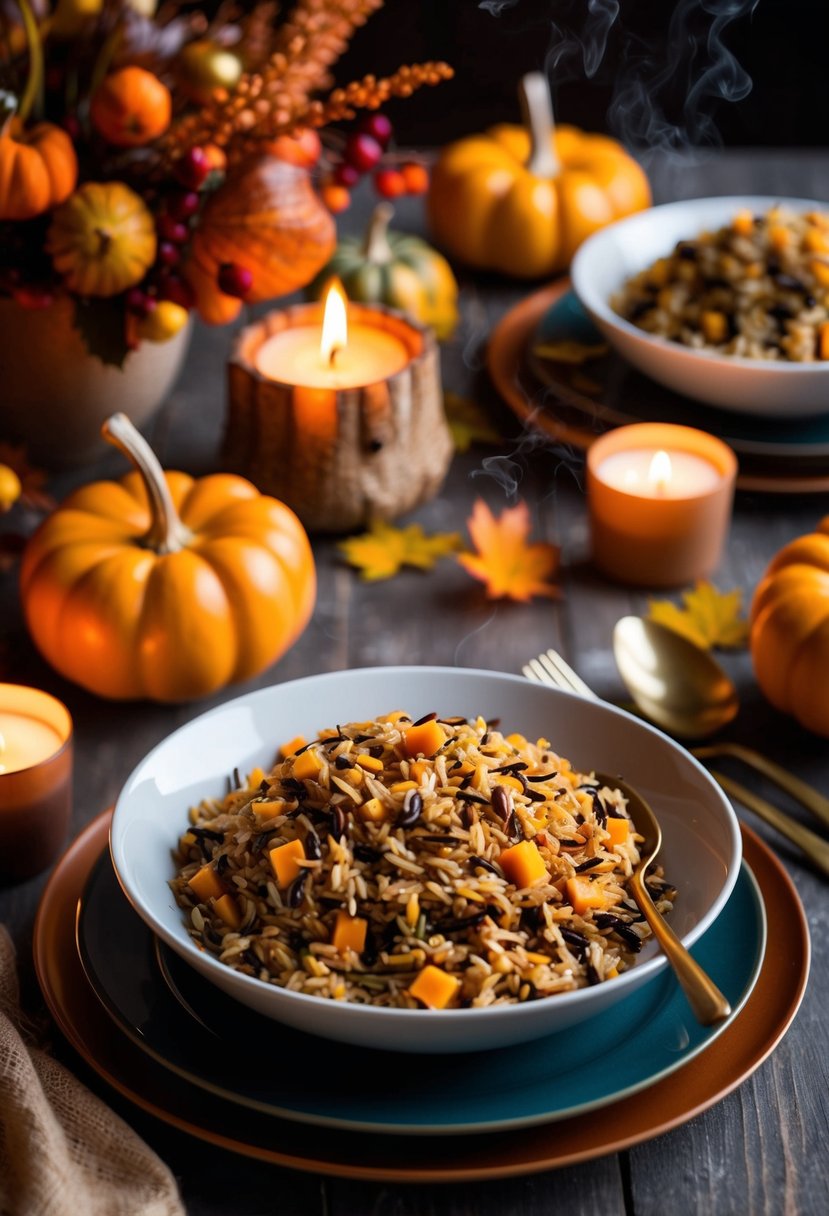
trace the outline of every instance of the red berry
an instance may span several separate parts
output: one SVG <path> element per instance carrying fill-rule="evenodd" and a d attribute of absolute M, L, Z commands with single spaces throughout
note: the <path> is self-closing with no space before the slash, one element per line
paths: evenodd
<path fill-rule="evenodd" d="M 405 194 L 407 189 L 405 179 L 400 171 L 393 169 L 381 169 L 374 176 L 374 186 L 377 193 L 386 198 L 394 198 Z"/>
<path fill-rule="evenodd" d="M 182 193 L 177 193 L 168 198 L 167 205 L 168 212 L 175 220 L 183 221 L 191 217 L 198 211 L 200 204 L 199 195 L 193 191 L 189 191 Z"/>
<path fill-rule="evenodd" d="M 184 185 L 193 190 L 198 190 L 210 173 L 212 166 L 208 155 L 201 147 L 193 147 L 176 164 L 174 170 L 176 178 Z"/>
<path fill-rule="evenodd" d="M 249 293 L 253 285 L 253 275 L 250 270 L 235 263 L 225 263 L 220 266 L 217 279 L 220 290 L 225 294 L 235 298 L 244 299 Z"/>
<path fill-rule="evenodd" d="M 393 128 L 392 124 L 385 114 L 377 112 L 365 117 L 360 125 L 360 131 L 376 140 L 384 149 L 388 144 L 393 133 Z"/>
<path fill-rule="evenodd" d="M 429 174 L 425 166 L 417 162 L 408 162 L 401 165 L 400 172 L 405 182 L 407 194 L 417 195 L 426 193 L 429 186 Z"/>
<path fill-rule="evenodd" d="M 343 162 L 334 169 L 332 177 L 335 184 L 350 189 L 357 185 L 360 179 L 360 171 L 351 164 Z"/>
<path fill-rule="evenodd" d="M 188 310 L 194 306 L 194 296 L 192 290 L 186 281 L 175 275 L 169 275 L 160 279 L 158 283 L 158 291 L 159 299 L 171 301 Z"/>
<path fill-rule="evenodd" d="M 163 241 L 159 244 L 158 251 L 158 260 L 164 265 L 168 267 L 175 267 L 181 262 L 181 254 L 179 248 L 174 244 L 168 241 Z"/>
<path fill-rule="evenodd" d="M 129 311 L 140 317 L 146 316 L 149 310 L 150 301 L 145 291 L 138 287 L 134 287 L 126 293 L 126 306 Z"/>
<path fill-rule="evenodd" d="M 24 309 L 34 310 L 48 308 L 54 301 L 54 294 L 48 287 L 31 284 L 24 284 L 14 290 L 14 300 Z"/>
<path fill-rule="evenodd" d="M 382 157 L 382 148 L 378 141 L 369 135 L 357 133 L 350 136 L 347 140 L 344 153 L 346 162 L 361 172 L 367 172 L 376 166 Z"/>
<path fill-rule="evenodd" d="M 182 244 L 186 242 L 189 236 L 189 230 L 187 226 L 166 213 L 162 213 L 157 220 L 156 225 L 159 236 L 164 240 L 176 244 Z"/>

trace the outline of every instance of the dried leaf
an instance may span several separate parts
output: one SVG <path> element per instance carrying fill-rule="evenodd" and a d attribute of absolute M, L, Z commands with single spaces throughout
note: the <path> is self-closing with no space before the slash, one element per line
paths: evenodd
<path fill-rule="evenodd" d="M 743 648 L 747 643 L 749 624 L 741 614 L 742 593 L 738 588 L 726 593 L 721 592 L 708 581 L 700 580 L 693 589 L 682 593 L 683 608 L 668 600 L 649 600 L 648 617 L 683 635 L 702 649 L 721 648 Z"/>
<path fill-rule="evenodd" d="M 473 554 L 460 554 L 457 559 L 471 575 L 485 583 L 488 598 L 510 598 L 524 603 L 537 595 L 558 598 L 561 593 L 554 581 L 558 574 L 560 553 L 558 546 L 542 542 L 527 544 L 531 526 L 529 510 L 524 502 L 505 510 L 497 519 L 482 500 L 477 499 L 467 524 L 477 552 Z"/>
<path fill-rule="evenodd" d="M 604 343 L 588 345 L 569 338 L 547 342 L 536 345 L 533 349 L 533 353 L 540 358 L 556 362 L 577 365 L 583 364 L 593 359 L 600 358 L 608 353 L 608 346 Z"/>
<path fill-rule="evenodd" d="M 419 524 L 411 524 L 402 529 L 377 521 L 366 533 L 346 539 L 338 545 L 349 564 L 360 570 L 363 580 L 374 581 L 391 578 L 405 565 L 424 570 L 431 569 L 439 558 L 455 552 L 462 548 L 462 539 L 458 533 L 437 533 L 427 536 Z"/>
<path fill-rule="evenodd" d="M 56 506 L 55 501 L 44 488 L 47 480 L 47 474 L 29 463 L 24 445 L 14 445 L 0 440 L 0 464 L 8 466 L 17 476 L 21 484 L 21 489 L 19 502 L 36 510 L 50 511 Z"/>
<path fill-rule="evenodd" d="M 444 395 L 444 404 L 447 420 L 456 451 L 460 453 L 466 452 L 474 442 L 498 447 L 502 440 L 483 410 L 476 402 L 455 392 L 447 391 Z"/>

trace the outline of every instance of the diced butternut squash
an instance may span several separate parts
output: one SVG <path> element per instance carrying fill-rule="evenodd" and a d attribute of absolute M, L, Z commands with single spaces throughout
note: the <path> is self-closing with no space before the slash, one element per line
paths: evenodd
<path fill-rule="evenodd" d="M 322 768 L 322 761 L 315 749 L 311 748 L 295 758 L 290 775 L 298 780 L 315 779 Z"/>
<path fill-rule="evenodd" d="M 732 227 L 735 232 L 742 236 L 751 236 L 754 227 L 753 220 L 753 215 L 750 209 L 745 209 L 736 214 L 732 222 Z"/>
<path fill-rule="evenodd" d="M 269 858 L 276 879 L 279 886 L 284 888 L 290 885 L 298 876 L 301 870 L 300 861 L 305 860 L 305 852 L 302 840 L 296 839 L 281 845 L 277 846 L 269 851 Z"/>
<path fill-rule="evenodd" d="M 549 877 L 546 865 L 534 841 L 525 840 L 501 852 L 498 861 L 506 877 L 520 889 L 533 885 L 542 878 Z"/>
<path fill-rule="evenodd" d="M 417 782 L 413 780 L 407 780 L 394 783 L 389 787 L 390 792 L 394 794 L 406 793 L 409 790 L 417 789 Z"/>
<path fill-rule="evenodd" d="M 431 759 L 446 741 L 446 737 L 441 727 L 436 720 L 432 719 L 417 726 L 413 726 L 403 732 L 404 745 L 407 755 L 414 757 L 421 755 Z"/>
<path fill-rule="evenodd" d="M 188 884 L 202 903 L 211 898 L 217 898 L 226 892 L 227 888 L 223 881 L 219 877 L 211 864 L 206 864 L 188 880 Z"/>
<path fill-rule="evenodd" d="M 293 755 L 306 745 L 306 740 L 304 736 L 298 735 L 288 742 L 282 745 L 280 749 L 280 756 L 283 758 Z"/>
<path fill-rule="evenodd" d="M 378 720 L 381 722 L 394 725 L 402 719 L 408 719 L 406 712 L 402 710 L 398 710 L 384 716 Z"/>
<path fill-rule="evenodd" d="M 769 241 L 771 245 L 777 252 L 781 252 L 789 246 L 791 239 L 791 233 L 789 229 L 782 225 L 774 225 L 769 228 Z"/>
<path fill-rule="evenodd" d="M 829 287 L 829 264 L 814 258 L 809 265 L 811 271 L 819 284 L 823 287 Z"/>
<path fill-rule="evenodd" d="M 371 798 L 359 805 L 356 810 L 356 814 L 365 821 L 380 823 L 385 820 L 389 812 L 389 810 L 383 802 L 377 798 Z"/>
<path fill-rule="evenodd" d="M 521 794 L 524 788 L 518 779 L 510 775 L 498 775 L 498 783 Z"/>
<path fill-rule="evenodd" d="M 265 821 L 286 813 L 286 811 L 297 805 L 295 802 L 287 802 L 281 799 L 271 799 L 266 801 L 254 801 L 249 804 L 250 808 L 257 820 L 261 821 Z"/>
<path fill-rule="evenodd" d="M 814 227 L 807 230 L 804 241 L 807 250 L 814 253 L 829 253 L 829 240 L 826 233 L 819 228 Z"/>
<path fill-rule="evenodd" d="M 611 847 L 627 843 L 630 833 L 630 821 L 624 817 L 608 817 L 606 824 L 606 829 L 609 835 L 608 843 Z"/>
<path fill-rule="evenodd" d="M 332 943 L 339 953 L 343 954 L 350 949 L 359 954 L 364 950 L 368 926 L 366 919 L 349 915 L 345 910 L 337 911 L 335 926 L 331 938 Z"/>
<path fill-rule="evenodd" d="M 423 761 L 416 761 L 409 766 L 409 771 L 412 778 L 418 785 L 422 783 L 423 779 L 429 774 L 429 765 Z"/>
<path fill-rule="evenodd" d="M 238 931 L 241 925 L 242 920 L 238 905 L 233 895 L 228 893 L 223 895 L 215 901 L 214 908 L 219 917 L 234 931 Z"/>
<path fill-rule="evenodd" d="M 574 876 L 567 879 L 565 885 L 567 897 L 576 914 L 583 915 L 588 909 L 595 908 L 600 909 L 606 907 L 608 903 L 608 897 L 602 887 L 597 884 L 590 882 L 586 877 Z"/>
<path fill-rule="evenodd" d="M 818 353 L 820 359 L 825 360 L 829 359 L 829 322 L 824 322 L 819 329 L 819 348 Z"/>
<path fill-rule="evenodd" d="M 264 770 L 261 767 L 257 766 L 249 773 L 247 784 L 249 789 L 258 789 L 265 778 Z"/>
<path fill-rule="evenodd" d="M 700 321 L 701 327 L 708 342 L 715 344 L 723 343 L 728 335 L 728 323 L 725 314 L 718 310 L 702 310 Z"/>
<path fill-rule="evenodd" d="M 427 1008 L 436 1009 L 444 1009 L 456 994 L 460 986 L 460 980 L 437 967 L 430 964 L 421 971 L 408 989 L 410 995 L 423 1003 Z"/>
<path fill-rule="evenodd" d="M 379 773 L 383 771 L 384 765 L 382 758 L 373 756 L 367 753 L 357 755 L 356 760 L 356 764 L 361 768 L 372 773 Z"/>
<path fill-rule="evenodd" d="M 506 742 L 515 748 L 522 749 L 526 747 L 527 741 L 523 735 L 516 733 L 506 736 Z"/>

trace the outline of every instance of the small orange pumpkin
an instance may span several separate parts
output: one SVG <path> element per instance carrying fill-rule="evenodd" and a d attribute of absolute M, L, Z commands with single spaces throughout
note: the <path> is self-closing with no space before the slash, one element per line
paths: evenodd
<path fill-rule="evenodd" d="M 242 299 L 224 294 L 218 286 L 216 272 L 205 268 L 195 253 L 191 252 L 183 268 L 183 275 L 193 292 L 196 308 L 201 319 L 208 325 L 225 325 L 236 319 L 242 309 Z"/>
<path fill-rule="evenodd" d="M 197 480 L 181 472 L 163 472 L 151 449 L 124 415 L 114 415 L 104 426 L 104 434 L 137 465 L 121 482 L 101 481 L 77 489 L 40 527 L 28 543 L 21 563 L 21 593 L 27 626 L 38 649 L 62 675 L 94 693 L 112 699 L 148 698 L 163 702 L 181 702 L 208 695 L 230 682 L 247 679 L 268 667 L 296 640 L 310 618 L 316 594 L 315 568 L 308 537 L 292 510 L 239 477 L 217 473 Z"/>
<path fill-rule="evenodd" d="M 244 162 L 206 202 L 193 238 L 193 254 L 203 270 L 216 281 L 221 265 L 231 263 L 248 270 L 253 278 L 253 286 L 246 298 L 250 302 L 268 300 L 306 286 L 333 253 L 336 239 L 335 221 L 314 192 L 307 170 L 273 157 L 263 156 Z"/>
<path fill-rule="evenodd" d="M 775 555 L 756 590 L 752 601 L 750 645 L 756 677 L 764 694 L 776 708 L 795 717 L 801 725 L 818 734 L 829 737 L 829 545 L 829 516 L 825 516 L 813 533 L 794 539 Z"/>
<path fill-rule="evenodd" d="M 117 70 L 106 77 L 93 95 L 90 106 L 90 118 L 97 131 L 110 143 L 119 147 L 133 147 L 142 146 L 159 137 L 168 128 L 171 117 L 171 95 L 169 89 L 152 73 L 140 67 L 132 65 Z"/>
<path fill-rule="evenodd" d="M 0 220 L 26 220 L 41 214 L 62 203 L 70 196 L 76 185 L 78 168 L 76 156 L 70 139 L 66 132 L 51 123 L 40 123 L 29 129 L 21 129 L 15 119 L 10 119 L 0 131 Z"/>
<path fill-rule="evenodd" d="M 69 289 L 82 295 L 105 297 L 116 295 L 139 282 L 155 259 L 157 242 L 153 218 L 140 196 L 120 182 L 90 183 L 83 184 L 55 213 L 47 235 L 47 247 L 56 269 L 63 277 Z"/>
<path fill-rule="evenodd" d="M 650 187 L 643 171 L 615 140 L 561 125 L 554 131 L 547 79 L 537 72 L 524 78 L 522 88 L 528 127 L 500 124 L 484 134 L 463 138 L 444 149 L 431 173 L 428 207 L 431 230 L 438 245 L 467 265 L 527 278 L 547 276 L 566 268 L 579 245 L 595 231 L 620 218 L 651 205 Z"/>

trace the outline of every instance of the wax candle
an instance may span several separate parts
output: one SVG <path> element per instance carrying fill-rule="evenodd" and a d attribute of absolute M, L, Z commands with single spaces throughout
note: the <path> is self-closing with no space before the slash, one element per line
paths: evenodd
<path fill-rule="evenodd" d="M 736 458 L 729 447 L 709 434 L 683 426 L 647 423 L 618 428 L 597 439 L 587 452 L 587 487 L 594 563 L 602 572 L 619 581 L 636 585 L 679 586 L 709 575 L 718 565 L 728 529 L 736 475 Z"/>
<path fill-rule="evenodd" d="M 0 881 L 18 881 L 38 873 L 54 859 L 65 840 L 71 811 L 72 725 L 68 711 L 57 699 L 39 690 L 11 684 L 0 684 Z"/>
<path fill-rule="evenodd" d="M 297 326 L 279 332 L 264 343 L 255 358 L 255 366 L 267 378 L 306 388 L 339 390 L 361 387 L 385 380 L 402 370 L 410 360 L 410 352 L 398 336 L 376 325 L 348 322 L 347 303 L 341 284 L 334 280 L 326 293 L 322 324 Z"/>

